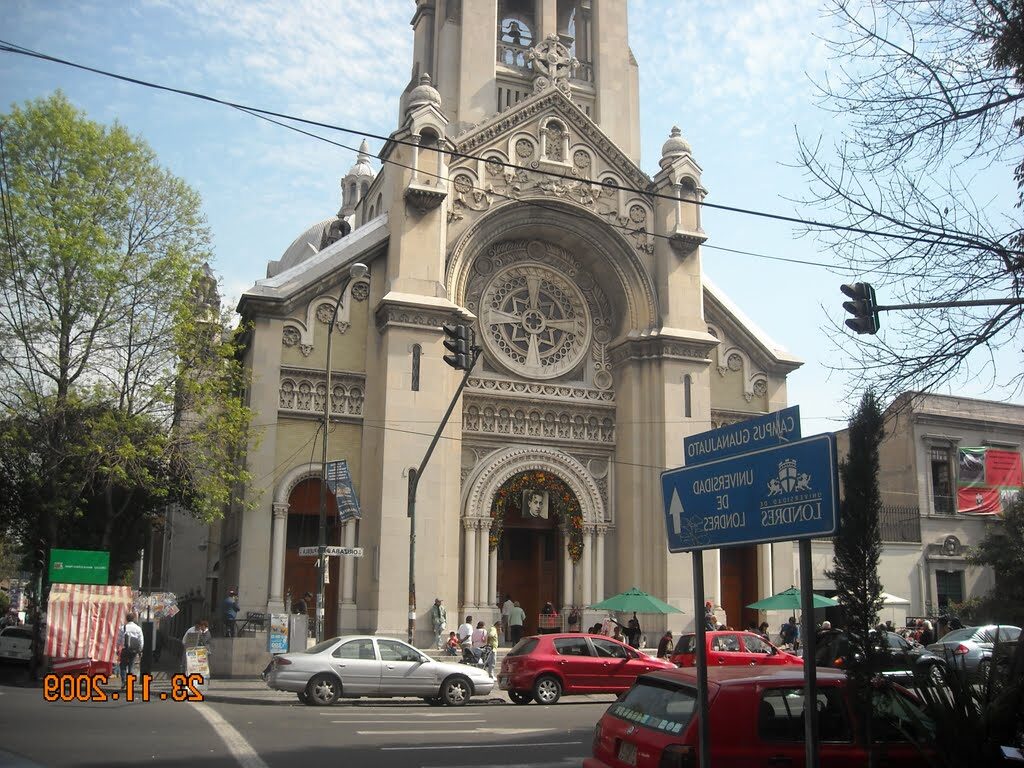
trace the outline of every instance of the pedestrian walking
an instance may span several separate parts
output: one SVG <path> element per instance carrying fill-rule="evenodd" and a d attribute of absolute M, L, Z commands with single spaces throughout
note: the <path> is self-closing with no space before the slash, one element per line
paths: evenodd
<path fill-rule="evenodd" d="M 634 611 L 632 616 L 627 624 L 627 643 L 634 648 L 639 648 L 642 631 L 636 612 Z"/>
<path fill-rule="evenodd" d="M 499 631 L 502 626 L 502 621 L 499 619 L 490 627 L 487 633 L 487 644 L 488 654 L 486 660 L 486 671 L 493 680 L 496 661 L 496 652 L 499 645 Z"/>
<path fill-rule="evenodd" d="M 440 649 L 442 645 L 443 635 L 447 627 L 447 614 L 441 598 L 437 596 L 430 611 L 431 622 L 434 633 L 434 647 Z"/>
<path fill-rule="evenodd" d="M 127 612 L 124 625 L 119 630 L 116 643 L 117 650 L 119 654 L 119 669 L 121 680 L 121 688 L 125 687 L 128 673 L 138 676 L 141 657 L 144 646 L 144 636 L 141 628 L 136 622 L 136 615 L 132 612 Z"/>
<path fill-rule="evenodd" d="M 511 642 L 513 646 L 519 642 L 523 635 L 525 619 L 525 614 L 518 601 L 514 601 L 509 614 L 509 625 L 511 636 Z"/>
<path fill-rule="evenodd" d="M 506 643 L 510 641 L 510 630 L 508 618 L 514 604 L 510 594 L 506 594 L 505 599 L 501 607 L 501 617 L 502 635 Z"/>
<path fill-rule="evenodd" d="M 657 658 L 667 658 L 670 656 L 673 646 L 673 634 L 671 630 L 667 630 L 660 640 L 657 651 Z"/>
<path fill-rule="evenodd" d="M 236 590 L 232 588 L 227 591 L 227 594 L 223 602 L 223 617 L 225 625 L 225 637 L 235 637 L 236 633 L 236 619 L 240 609 Z"/>

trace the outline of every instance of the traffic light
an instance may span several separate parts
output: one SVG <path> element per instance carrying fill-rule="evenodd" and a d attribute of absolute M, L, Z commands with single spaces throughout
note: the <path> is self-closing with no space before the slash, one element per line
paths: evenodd
<path fill-rule="evenodd" d="M 443 355 L 443 360 L 450 366 L 456 369 L 469 371 L 473 366 L 474 356 L 472 349 L 472 330 L 469 325 L 459 324 L 444 324 L 442 327 L 446 337 L 443 345 L 453 354 Z"/>
<path fill-rule="evenodd" d="M 852 300 L 843 303 L 843 308 L 854 316 L 845 321 L 846 325 L 859 334 L 876 334 L 880 327 L 880 321 L 879 314 L 876 309 L 877 303 L 874 289 L 869 283 L 863 282 L 847 284 L 841 285 L 841 291 Z"/>

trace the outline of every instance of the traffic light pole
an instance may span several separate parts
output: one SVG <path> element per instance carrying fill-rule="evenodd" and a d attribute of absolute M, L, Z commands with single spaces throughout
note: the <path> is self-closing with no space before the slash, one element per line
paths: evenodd
<path fill-rule="evenodd" d="M 874 307 L 874 311 L 894 311 L 910 309 L 945 308 L 983 306 L 1015 306 L 1024 305 L 1024 298 L 1016 299 L 993 299 L 935 302 L 911 303 L 896 305 L 879 305 Z"/>
<path fill-rule="evenodd" d="M 408 589 L 409 601 L 408 624 L 408 643 L 414 645 L 416 625 L 416 595 L 415 572 L 416 530 L 416 496 L 419 480 L 423 473 L 456 405 L 465 387 L 482 350 L 478 347 L 472 347 L 472 356 L 470 365 L 466 368 L 462 379 L 418 468 L 410 468 L 408 474 L 407 516 L 410 522 L 410 538 L 408 572 Z"/>

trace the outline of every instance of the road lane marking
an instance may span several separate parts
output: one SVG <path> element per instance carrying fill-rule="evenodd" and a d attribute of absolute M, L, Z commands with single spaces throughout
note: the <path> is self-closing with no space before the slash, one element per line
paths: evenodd
<path fill-rule="evenodd" d="M 472 735 L 477 734 L 510 735 L 516 735 L 547 732 L 559 730 L 555 728 L 477 728 L 469 730 L 463 728 L 451 730 L 401 730 L 371 731 L 357 731 L 357 735 L 427 735 L 450 734 Z"/>
<path fill-rule="evenodd" d="M 322 716 L 334 717 L 346 715 L 361 716 L 366 717 L 372 714 L 375 718 L 384 717 L 409 717 L 414 715 L 418 718 L 460 718 L 465 715 L 460 711 L 440 712 L 425 712 L 413 711 L 411 714 L 409 711 L 399 712 L 380 712 L 358 711 L 349 712 L 343 711 L 330 711 L 326 712 L 318 712 Z"/>
<path fill-rule="evenodd" d="M 381 725 L 381 721 L 377 719 L 361 719 L 359 720 L 332 720 L 331 724 L 345 724 L 368 723 Z M 408 720 L 390 720 L 386 722 L 389 724 L 422 724 L 424 721 L 417 719 L 410 719 Z M 477 720 L 462 720 L 461 723 L 486 723 L 486 719 L 479 719 Z"/>
<path fill-rule="evenodd" d="M 210 724 L 223 741 L 231 754 L 243 768 L 269 768 L 243 736 L 239 732 L 208 704 L 202 703 L 196 703 L 192 707 L 201 714 Z"/>
<path fill-rule="evenodd" d="M 580 757 L 567 757 L 559 761 L 537 762 L 513 764 L 502 764 L 500 768 L 566 768 L 566 766 L 580 766 Z M 494 768 L 494 763 L 486 763 L 477 765 L 461 765 L 457 768 Z M 420 768 L 451 768 L 451 765 L 440 765 L 438 766 L 423 766 Z"/>
<path fill-rule="evenodd" d="M 425 745 L 392 747 L 384 746 L 377 748 L 381 751 L 413 751 L 442 750 L 497 748 L 520 748 L 525 745 L 521 743 L 495 744 L 484 743 L 472 744 Z M 529 742 L 528 747 L 583 745 L 584 741 L 564 741 L 560 742 Z M 493 768 L 493 764 L 487 764 L 487 768 Z M 573 758 L 574 763 L 579 758 Z M 450 768 L 449 765 L 442 768 Z M 501 768 L 510 768 L 504 766 Z"/>

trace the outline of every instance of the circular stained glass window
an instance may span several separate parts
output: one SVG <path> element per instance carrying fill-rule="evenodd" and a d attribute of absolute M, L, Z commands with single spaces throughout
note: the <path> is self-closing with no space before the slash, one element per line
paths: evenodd
<path fill-rule="evenodd" d="M 498 272 L 484 290 L 481 298 L 479 317 L 484 343 L 493 356 L 513 372 L 537 379 L 551 379 L 567 373 L 581 362 L 589 346 L 592 326 L 585 301 L 578 288 L 567 278 L 555 270 L 540 264 L 519 263 Z"/>

